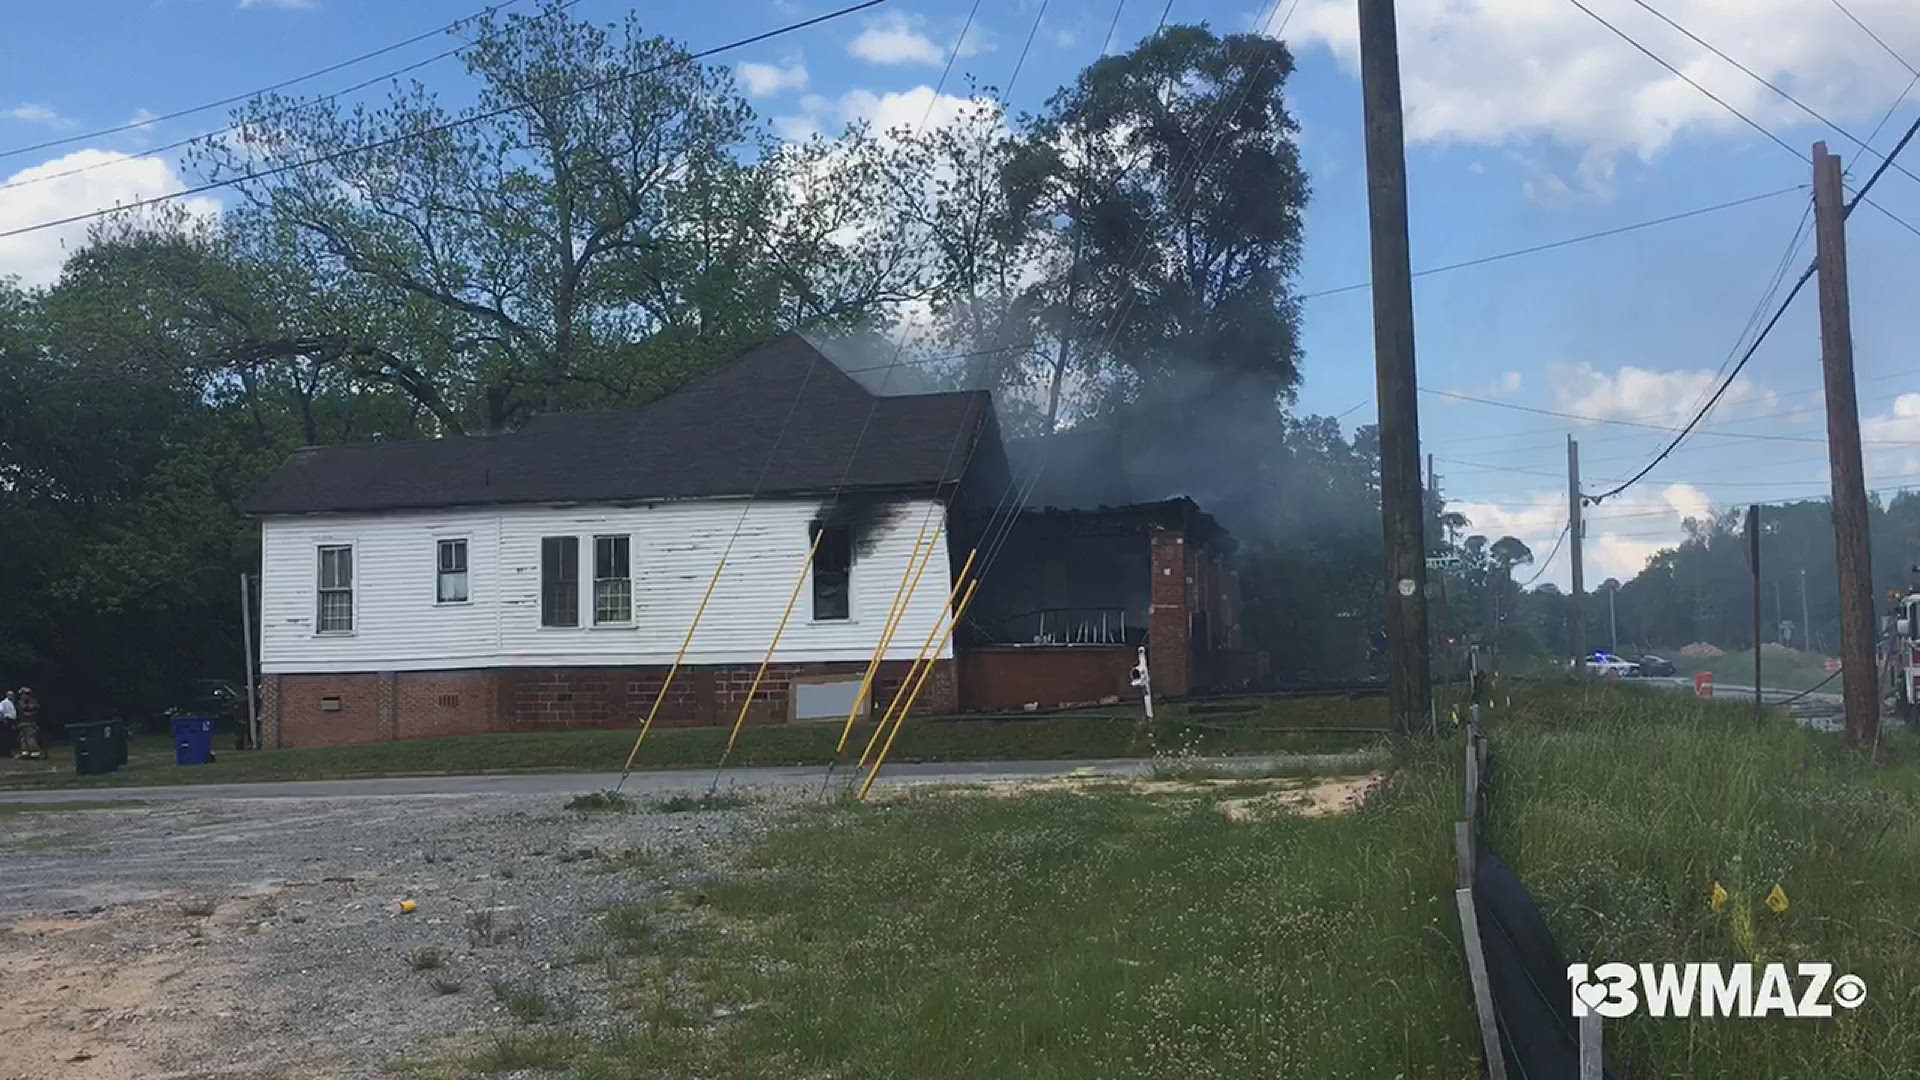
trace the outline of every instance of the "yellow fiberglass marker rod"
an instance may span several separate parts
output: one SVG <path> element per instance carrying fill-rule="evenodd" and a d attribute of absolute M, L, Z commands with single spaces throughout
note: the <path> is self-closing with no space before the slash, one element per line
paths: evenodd
<path fill-rule="evenodd" d="M 866 700 L 891 638 L 910 601 L 911 596 L 937 543 L 940 530 L 936 529 L 933 541 L 927 539 L 927 523 L 923 522 L 880 633 L 876 651 L 865 672 L 854 702 L 851 707 L 835 751 L 835 762 L 844 750 L 862 705 Z M 922 542 L 927 542 L 926 557 L 921 556 Z"/>
<path fill-rule="evenodd" d="M 825 533 L 824 528 L 816 531 L 797 581 L 765 655 L 758 669 L 737 717 L 710 789 L 710 793 L 717 788 L 719 777 L 736 743 L 758 689 L 772 660 L 779 641 L 788 623 L 807 580 L 812 560 Z"/>
<path fill-rule="evenodd" d="M 894 742 L 903 727 L 907 717 L 933 669 L 931 660 L 922 671 L 883 746 L 859 792 L 859 798 L 863 801 L 882 768 Z M 969 583 L 965 595 L 955 609 L 937 648 L 934 654 L 945 648 L 971 600 L 979 582 L 978 578 Z"/>
<path fill-rule="evenodd" d="M 645 718 L 624 766 L 620 782 L 616 789 L 622 786 L 636 759 L 642 743 L 667 695 L 679 668 L 683 662 L 692 640 L 719 582 L 726 563 L 724 554 L 718 563 L 671 666 L 656 697 Z"/>
<path fill-rule="evenodd" d="M 866 766 L 880 737 L 902 702 L 904 692 L 909 688 L 923 663 L 930 663 L 926 656 L 933 647 L 946 613 L 953 607 L 966 582 L 966 574 L 979 554 L 976 547 L 969 555 L 949 594 L 916 657 L 895 693 L 881 722 L 870 736 L 859 760 L 861 769 Z"/>

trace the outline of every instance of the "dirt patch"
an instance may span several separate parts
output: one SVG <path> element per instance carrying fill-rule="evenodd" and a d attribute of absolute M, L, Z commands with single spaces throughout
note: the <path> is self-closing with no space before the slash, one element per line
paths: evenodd
<path fill-rule="evenodd" d="M 1335 816 L 1355 811 L 1384 778 L 1380 773 L 1363 777 L 1336 778 L 1305 782 L 1293 788 L 1265 794 L 1221 800 L 1216 807 L 1228 820 L 1238 822 L 1258 822 L 1284 814 L 1311 817 Z"/>
<path fill-rule="evenodd" d="M 28 851 L 0 852 L 0 1080 L 386 1078 L 397 1061 L 459 1054 L 476 1041 L 529 1028 L 490 988 L 497 983 L 537 993 L 557 1011 L 599 1031 L 623 1024 L 609 993 L 631 963 L 602 930 L 601 912 L 669 892 L 711 874 L 728 848 L 778 816 L 772 799 L 740 809 L 671 815 L 570 813 L 559 796 L 506 795 L 189 800 L 140 809 L 28 815 L 34 835 L 60 841 Z M 434 955 L 430 971 L 411 958 Z"/>
<path fill-rule="evenodd" d="M 215 988 L 232 975 L 218 963 L 205 963 L 183 942 L 179 948 L 128 949 L 117 933 L 125 920 L 179 921 L 178 914 L 150 908 L 126 908 L 105 916 L 23 920 L 0 932 L 0 977 L 6 987 L 7 1007 L 0 1011 L 0 1077 L 10 1080 L 71 1077 L 98 1080 L 122 1080 L 185 1075 L 168 1067 L 166 1046 L 209 1042 L 215 1015 L 229 1009 L 231 1002 Z M 164 1038 L 152 1033 L 164 1026 Z"/>
<path fill-rule="evenodd" d="M 1262 821 L 1280 814 L 1321 817 L 1353 812 L 1384 779 L 1384 773 L 1370 773 L 1365 775 L 1327 778 L 1277 777 L 1247 777 L 1180 779 L 1133 779 L 1075 775 L 994 781 L 940 788 L 940 794 L 996 798 L 1053 793 L 1090 795 L 1120 793 L 1150 797 L 1198 797 L 1217 801 L 1214 806 L 1232 822 Z M 913 798 L 912 793 L 901 793 L 895 798 Z"/>

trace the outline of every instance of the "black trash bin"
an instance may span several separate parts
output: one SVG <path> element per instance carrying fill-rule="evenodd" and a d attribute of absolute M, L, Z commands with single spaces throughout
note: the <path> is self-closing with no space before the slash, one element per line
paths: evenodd
<path fill-rule="evenodd" d="M 83 775 L 96 775 L 114 772 L 125 759 L 125 725 L 117 719 L 84 723 L 69 724 L 66 730 L 73 743 L 76 773 Z"/>

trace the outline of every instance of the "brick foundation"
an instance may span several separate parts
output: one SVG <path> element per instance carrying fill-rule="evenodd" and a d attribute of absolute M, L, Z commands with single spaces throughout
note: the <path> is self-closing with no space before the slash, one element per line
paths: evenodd
<path fill-rule="evenodd" d="M 496 732 L 635 727 L 652 707 L 669 670 L 663 667 L 548 668 L 266 676 L 263 691 L 263 745 L 270 747 L 312 747 L 349 745 L 397 739 Z M 732 725 L 752 689 L 748 723 L 787 723 L 792 712 L 792 685 L 795 677 L 839 675 L 858 679 L 866 669 L 865 661 L 772 665 L 756 689 L 752 688 L 757 665 L 681 668 L 654 722 L 665 726 Z M 916 702 L 916 715 L 956 712 L 958 700 L 952 661 L 940 660 Z M 884 710 L 899 691 L 910 661 L 887 661 L 875 679 L 874 707 Z M 326 708 L 328 699 L 337 699 L 338 708 Z"/>

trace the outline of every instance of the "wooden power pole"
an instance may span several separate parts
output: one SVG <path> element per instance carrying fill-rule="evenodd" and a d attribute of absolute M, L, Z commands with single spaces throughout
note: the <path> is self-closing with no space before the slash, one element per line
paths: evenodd
<path fill-rule="evenodd" d="M 1877 743 L 1880 705 L 1875 654 L 1875 622 L 1871 581 L 1868 518 L 1851 342 L 1841 165 L 1839 157 L 1829 154 L 1823 141 L 1813 146 L 1815 211 L 1821 339 L 1839 591 L 1842 676 L 1848 741 L 1858 748 Z"/>
<path fill-rule="evenodd" d="M 1583 537 L 1584 529 L 1580 489 L 1578 443 L 1569 435 L 1568 440 L 1569 534 L 1567 538 L 1571 561 L 1571 609 L 1570 640 L 1575 674 L 1581 673 L 1585 661 L 1583 549 Z"/>
<path fill-rule="evenodd" d="M 1368 190 L 1386 588 L 1385 606 L 1391 715 L 1394 732 L 1405 736 L 1432 722 L 1431 675 L 1428 654 L 1428 622 L 1416 372 L 1402 108 L 1394 0 L 1359 0 L 1358 9 Z"/>

